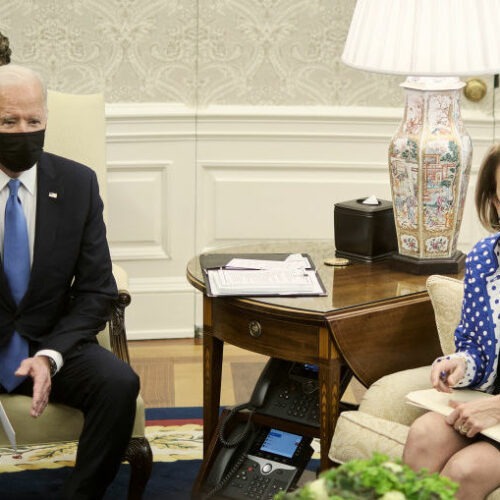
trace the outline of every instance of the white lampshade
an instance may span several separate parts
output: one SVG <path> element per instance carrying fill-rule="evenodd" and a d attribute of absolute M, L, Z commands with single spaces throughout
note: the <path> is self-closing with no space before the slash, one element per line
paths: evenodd
<path fill-rule="evenodd" d="M 355 9 L 342 57 L 344 63 L 355 68 L 374 72 L 407 75 L 430 76 L 460 76 L 500 73 L 500 0 L 358 0 Z"/>

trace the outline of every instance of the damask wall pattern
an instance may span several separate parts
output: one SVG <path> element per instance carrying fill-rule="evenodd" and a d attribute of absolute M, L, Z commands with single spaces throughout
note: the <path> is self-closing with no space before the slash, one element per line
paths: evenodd
<path fill-rule="evenodd" d="M 35 67 L 45 76 L 51 89 L 69 92 L 104 92 L 107 102 L 172 102 L 201 107 L 217 104 L 240 105 L 313 105 L 348 106 L 403 106 L 403 94 L 398 85 L 402 78 L 357 71 L 345 66 L 340 59 L 355 1 L 347 0 L 3 0 L 0 4 L 0 31 L 10 38 L 14 61 Z M 492 98 L 487 98 L 479 106 L 488 109 Z"/>

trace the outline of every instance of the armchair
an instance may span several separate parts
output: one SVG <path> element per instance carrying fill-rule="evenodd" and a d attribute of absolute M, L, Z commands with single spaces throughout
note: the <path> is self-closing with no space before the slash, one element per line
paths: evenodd
<path fill-rule="evenodd" d="M 411 391 L 430 388 L 430 365 L 394 373 L 383 377 L 369 387 L 365 393 L 357 411 L 349 411 L 341 413 L 336 426 L 329 454 L 330 459 L 336 463 L 343 463 L 354 458 L 369 458 L 376 450 L 391 457 L 401 458 L 409 427 L 413 421 L 426 411 L 405 403 L 405 395 Z M 444 276 L 434 275 L 428 278 L 427 287 L 434 310 L 439 339 L 443 354 L 448 354 L 454 351 L 454 332 L 460 318 L 463 296 L 463 281 Z M 488 500 L 500 500 L 500 487 L 488 496 Z"/>
<path fill-rule="evenodd" d="M 102 95 L 72 95 L 49 91 L 48 96 L 48 108 L 49 116 L 44 150 L 76 160 L 89 166 L 95 170 L 98 178 L 102 197 L 105 204 L 106 192 L 105 127 L 104 100 Z M 78 440 L 83 424 L 83 417 L 80 411 L 61 404 L 49 404 L 34 426 L 29 413 L 31 398 L 20 395 L 1 394 L 0 399 L 15 428 L 18 445 L 24 446 Z M 144 402 L 139 394 L 137 402 L 137 410 L 132 437 L 124 457 L 131 465 L 128 499 L 133 500 L 141 498 L 152 469 L 152 453 L 149 443 L 145 437 L 145 419 Z M 112 351 L 124 361 L 129 362 L 124 319 L 124 311 L 131 301 L 126 272 L 117 265 L 113 265 L 113 273 L 117 282 L 119 294 L 112 316 L 106 327 L 98 336 L 99 343 Z M 0 445 L 8 445 L 9 441 L 0 428 Z"/>

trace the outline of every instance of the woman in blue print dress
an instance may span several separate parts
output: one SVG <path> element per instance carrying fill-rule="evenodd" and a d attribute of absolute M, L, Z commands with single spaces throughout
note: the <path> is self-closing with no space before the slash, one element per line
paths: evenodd
<path fill-rule="evenodd" d="M 475 202 L 480 221 L 492 234 L 478 242 L 467 256 L 464 281 L 464 296 L 460 323 L 455 332 L 456 353 L 435 359 L 431 371 L 431 383 L 437 390 L 451 393 L 453 388 L 471 388 L 494 394 L 494 398 L 466 403 L 449 402 L 453 409 L 452 413 L 446 417 L 434 412 L 428 412 L 416 420 L 410 428 L 403 455 L 403 461 L 416 470 L 423 468 L 447 476 L 459 484 L 457 498 L 467 500 L 484 499 L 492 491 L 500 486 L 500 443 L 486 438 L 479 432 L 500 422 L 500 376 L 497 382 L 500 331 L 500 144 L 492 147 L 485 157 L 478 174 Z"/>

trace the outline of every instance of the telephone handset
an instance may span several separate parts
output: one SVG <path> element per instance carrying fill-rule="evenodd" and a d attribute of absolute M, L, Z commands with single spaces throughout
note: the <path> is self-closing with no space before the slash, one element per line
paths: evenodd
<path fill-rule="evenodd" d="M 243 461 L 250 445 L 252 439 L 242 439 L 237 445 L 230 447 L 222 445 L 211 469 L 207 477 L 206 484 L 212 490 L 203 498 L 211 498 L 216 493 L 223 488 L 225 484 L 235 473 Z M 243 434 L 246 428 L 245 424 L 239 423 L 233 431 L 230 437 L 237 437 Z"/>
<path fill-rule="evenodd" d="M 290 363 L 277 358 L 271 358 L 267 363 L 260 375 L 256 383 L 249 402 L 249 405 L 257 409 L 263 406 L 271 385 L 284 376 L 285 372 L 287 371 L 287 367 Z"/>

